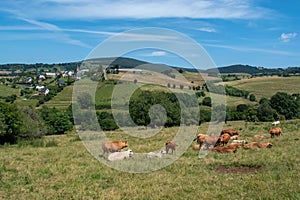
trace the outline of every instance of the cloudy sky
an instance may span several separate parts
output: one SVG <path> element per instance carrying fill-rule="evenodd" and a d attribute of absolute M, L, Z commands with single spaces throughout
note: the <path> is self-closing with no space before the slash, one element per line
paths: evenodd
<path fill-rule="evenodd" d="M 217 66 L 224 66 L 234 64 L 246 64 L 267 67 L 279 67 L 300 66 L 300 1 L 292 0 L 281 1 L 277 0 L 201 0 L 194 1 L 182 0 L 121 0 L 117 1 L 105 0 L 16 0 L 12 1 L 4 0 L 0 6 L 0 43 L 0 63 L 55 63 L 84 60 L 89 53 L 99 44 L 109 38 L 123 32 L 138 28 L 151 27 L 165 28 L 177 31 L 188 36 L 204 47 Z M 124 56 L 131 57 L 152 62 L 158 62 L 181 66 L 185 63 L 178 61 L 172 53 L 157 49 L 149 49 L 144 51 L 137 51 Z"/>

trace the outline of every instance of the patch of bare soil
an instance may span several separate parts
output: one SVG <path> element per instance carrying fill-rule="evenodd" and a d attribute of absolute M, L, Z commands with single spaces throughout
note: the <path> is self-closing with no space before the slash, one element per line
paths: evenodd
<path fill-rule="evenodd" d="M 263 168 L 262 166 L 247 166 L 231 167 L 226 167 L 222 165 L 220 165 L 216 167 L 216 170 L 220 173 L 227 174 L 225 173 L 238 174 L 242 174 L 254 172 L 264 169 Z"/>

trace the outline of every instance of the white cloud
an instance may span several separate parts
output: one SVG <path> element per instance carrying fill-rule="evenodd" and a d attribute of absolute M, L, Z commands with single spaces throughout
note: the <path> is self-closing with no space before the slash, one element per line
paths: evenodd
<path fill-rule="evenodd" d="M 151 56 L 155 56 L 160 57 L 161 56 L 165 56 L 167 53 L 163 51 L 155 51 L 151 53 Z"/>
<path fill-rule="evenodd" d="M 209 44 L 205 43 L 207 44 L 203 44 L 203 46 L 213 47 L 218 48 L 229 49 L 237 51 L 252 52 L 258 52 L 271 54 L 278 55 L 285 55 L 294 56 L 298 56 L 300 55 L 295 53 L 284 51 L 268 49 L 254 48 L 249 47 L 233 46 L 228 45 L 214 44 Z"/>
<path fill-rule="evenodd" d="M 220 19 L 249 19 L 265 17 L 270 14 L 270 10 L 255 5 L 252 0 L 237 1 L 233 0 L 217 0 L 213 1 L 203 0 L 194 1 L 182 0 L 154 0 L 150 1 L 146 0 L 133 0 L 129 1 L 125 0 L 114 1 L 108 0 L 49 0 L 29 1 L 21 0 L 14 3 L 7 3 L 3 7 L 7 6 L 22 13 L 31 18 L 38 19 L 94 19 L 113 18 L 118 19 L 127 18 L 138 19 L 166 17 L 170 18 L 175 17 L 201 19 L 213 18 Z"/>
<path fill-rule="evenodd" d="M 286 43 L 289 42 L 291 42 L 289 41 L 297 36 L 297 33 L 282 33 L 280 37 L 280 39 L 281 41 Z"/>
<path fill-rule="evenodd" d="M 196 29 L 200 31 L 212 33 L 217 32 L 216 29 L 215 29 L 211 27 L 204 27 Z"/>

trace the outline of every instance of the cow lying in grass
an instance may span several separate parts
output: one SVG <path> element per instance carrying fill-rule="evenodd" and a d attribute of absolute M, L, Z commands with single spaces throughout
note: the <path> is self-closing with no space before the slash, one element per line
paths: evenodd
<path fill-rule="evenodd" d="M 280 128 L 273 128 L 275 129 L 271 129 L 269 132 L 271 136 L 272 139 L 274 136 L 280 136 L 282 133 L 282 129 Z"/>
<path fill-rule="evenodd" d="M 107 153 L 120 152 L 121 150 L 122 149 L 128 147 L 128 142 L 126 141 L 114 141 L 112 142 L 105 142 L 102 144 L 102 148 L 103 152 L 102 157 Z"/>
<path fill-rule="evenodd" d="M 246 144 L 244 145 L 244 149 L 248 149 L 261 148 L 271 148 L 273 146 L 272 143 L 268 142 L 252 142 L 248 144 Z"/>
<path fill-rule="evenodd" d="M 161 158 L 164 153 L 165 153 L 167 152 L 160 150 L 162 151 L 156 152 L 151 152 L 147 153 L 146 157 L 149 158 L 155 158 L 156 157 Z"/>
<path fill-rule="evenodd" d="M 222 153 L 236 153 L 236 152 L 239 147 L 237 146 L 227 146 L 225 147 L 214 147 L 210 150 L 212 151 Z"/>
<path fill-rule="evenodd" d="M 232 144 L 236 143 L 240 143 L 247 144 L 249 142 L 245 140 L 234 140 L 233 139 Z"/>
<path fill-rule="evenodd" d="M 280 121 L 274 121 L 276 122 L 272 122 L 272 126 L 276 126 L 280 124 Z"/>
<path fill-rule="evenodd" d="M 108 156 L 108 160 L 110 161 L 123 160 L 127 158 L 130 158 L 133 154 L 132 150 L 129 149 L 129 150 L 121 152 L 116 152 L 112 153 Z"/>

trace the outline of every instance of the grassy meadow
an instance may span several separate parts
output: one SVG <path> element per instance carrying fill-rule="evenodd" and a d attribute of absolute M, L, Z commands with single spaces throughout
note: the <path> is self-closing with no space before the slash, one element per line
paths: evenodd
<path fill-rule="evenodd" d="M 251 150 L 239 149 L 236 154 L 221 154 L 211 151 L 205 158 L 199 159 L 198 152 L 192 149 L 193 142 L 186 152 L 172 164 L 157 171 L 146 173 L 128 173 L 115 170 L 100 162 L 89 153 L 75 132 L 64 135 L 48 136 L 43 139 L 24 144 L 0 146 L 0 199 L 300 199 L 300 189 L 299 185 L 300 175 L 300 158 L 299 154 L 300 132 L 300 122 L 295 120 L 280 123 L 284 134 L 279 137 L 271 139 L 267 131 L 271 128 L 270 123 L 228 122 L 224 127 L 238 130 L 242 139 L 250 141 L 268 141 L 273 143 L 273 147 L 269 149 L 257 149 Z M 164 129 L 158 134 L 146 140 L 135 138 L 124 134 L 120 131 L 109 132 L 105 133 L 113 140 L 128 140 L 130 149 L 136 152 L 149 151 L 163 145 L 166 139 L 172 139 L 178 127 Z M 209 124 L 205 123 L 198 128 L 198 133 L 206 133 Z M 254 139 L 253 135 L 264 135 L 264 139 Z M 134 156 L 127 160 L 115 162 L 130 162 L 136 158 Z M 175 155 L 165 155 L 162 159 L 167 159 Z"/>
<path fill-rule="evenodd" d="M 229 85 L 240 89 L 246 90 L 253 94 L 259 99 L 263 97 L 269 98 L 278 92 L 285 92 L 291 94 L 295 93 L 299 93 L 300 89 L 300 76 L 283 77 L 273 76 L 265 76 L 263 77 L 259 77 L 255 78 L 238 80 L 239 81 L 224 82 L 225 85 Z"/>
<path fill-rule="evenodd" d="M 0 95 L 1 97 L 5 97 L 15 94 L 15 95 L 19 95 L 20 91 L 19 89 L 9 87 L 9 86 L 4 85 L 0 85 Z"/>

